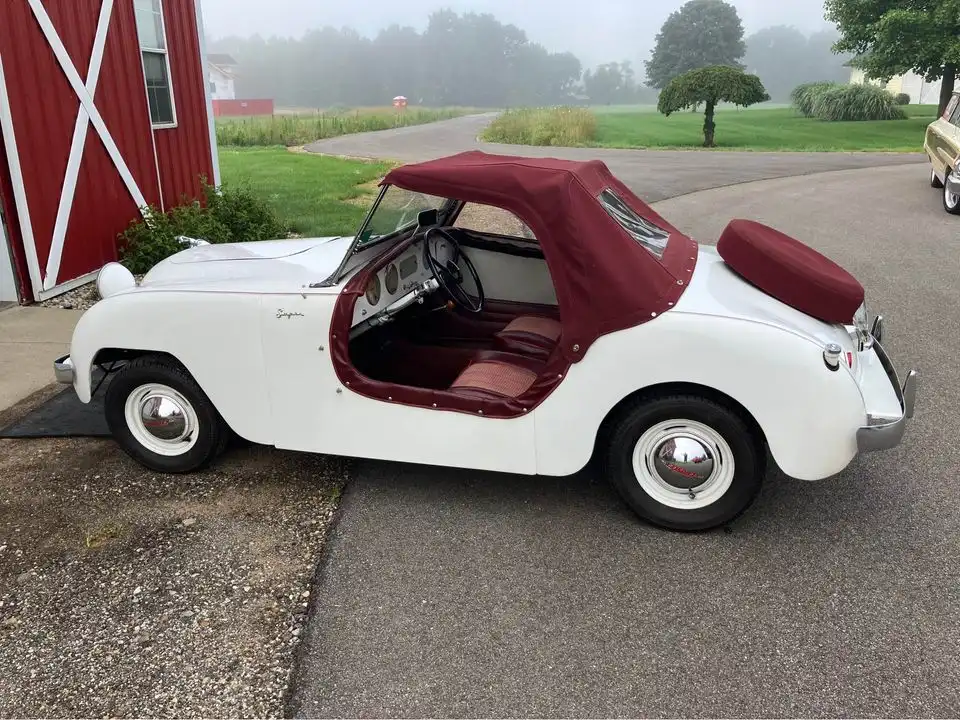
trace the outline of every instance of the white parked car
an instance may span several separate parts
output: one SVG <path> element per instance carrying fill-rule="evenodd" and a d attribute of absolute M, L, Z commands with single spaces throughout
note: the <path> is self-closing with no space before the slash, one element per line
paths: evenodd
<path fill-rule="evenodd" d="M 568 475 L 598 455 L 609 479 L 639 516 L 667 528 L 697 530 L 728 522 L 749 508 L 765 477 L 768 454 L 788 477 L 821 480 L 842 471 L 859 453 L 898 445 L 915 403 L 916 372 L 901 381 L 882 347 L 882 318 L 868 323 L 861 284 L 821 254 L 763 224 L 738 220 L 728 225 L 716 248 L 697 245 L 626 188 L 602 163 L 523 158 L 471 152 L 392 170 L 356 236 L 191 247 L 155 266 L 139 284 L 121 264 L 106 265 L 97 280 L 102 299 L 82 316 L 73 336 L 70 355 L 55 361 L 56 376 L 89 403 L 94 367 L 114 372 L 105 395 L 107 421 L 119 444 L 143 465 L 161 472 L 189 472 L 213 461 L 233 433 L 255 443 L 293 450 L 525 474 Z"/>

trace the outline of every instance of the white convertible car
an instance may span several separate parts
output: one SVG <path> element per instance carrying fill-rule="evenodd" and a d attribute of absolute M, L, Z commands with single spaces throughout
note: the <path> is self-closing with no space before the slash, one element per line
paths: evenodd
<path fill-rule="evenodd" d="M 95 366 L 113 374 L 104 398 L 108 423 L 119 444 L 142 464 L 161 472 L 189 472 L 213 461 L 233 433 L 249 441 L 293 450 L 526 474 L 565 475 L 577 472 L 595 455 L 624 500 L 642 517 L 664 527 L 694 531 L 727 523 L 750 507 L 765 476 L 768 456 L 791 478 L 824 479 L 844 469 L 859 453 L 898 445 L 915 403 L 916 373 L 900 379 L 881 345 L 882 318 L 867 319 L 862 286 L 844 270 L 811 248 L 764 225 L 742 219 L 731 222 L 715 247 L 700 247 L 640 200 L 600 162 L 574 162 L 470 152 L 392 170 L 356 236 L 191 247 L 155 266 L 139 284 L 121 264 L 107 265 L 97 278 L 101 300 L 80 318 L 68 356 L 55 360 L 55 375 L 89 403 Z"/>

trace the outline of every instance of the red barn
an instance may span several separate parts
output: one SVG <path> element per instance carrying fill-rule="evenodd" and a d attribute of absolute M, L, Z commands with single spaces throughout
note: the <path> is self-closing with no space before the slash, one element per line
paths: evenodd
<path fill-rule="evenodd" d="M 164 210 L 200 192 L 200 177 L 220 183 L 214 125 L 206 73 L 200 0 L 0 0 L 0 300 L 34 301 L 54 296 L 88 281 L 102 265 L 117 258 L 117 235 L 150 204 Z"/>

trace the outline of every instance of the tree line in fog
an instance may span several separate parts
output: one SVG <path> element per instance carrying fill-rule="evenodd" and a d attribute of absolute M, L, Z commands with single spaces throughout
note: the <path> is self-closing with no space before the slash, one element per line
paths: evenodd
<path fill-rule="evenodd" d="M 619 60 L 588 69 L 571 52 L 553 52 L 530 40 L 521 28 L 498 21 L 493 15 L 442 10 L 432 13 L 424 31 L 393 24 L 370 38 L 349 29 L 326 27 L 312 30 L 299 38 L 229 37 L 210 42 L 210 51 L 231 54 L 237 61 L 236 96 L 246 98 L 272 98 L 278 106 L 326 108 L 388 105 L 396 95 L 405 95 L 413 105 L 500 108 L 528 105 L 656 103 L 657 91 L 647 86 L 643 71 L 636 71 L 629 60 Z M 748 71 L 759 75 L 774 101 L 787 101 L 790 89 L 803 82 L 815 80 L 844 80 L 850 75 L 843 59 L 830 51 L 837 34 L 825 31 L 808 37 L 793 28 L 774 26 L 745 37 L 746 53 L 742 63 Z"/>

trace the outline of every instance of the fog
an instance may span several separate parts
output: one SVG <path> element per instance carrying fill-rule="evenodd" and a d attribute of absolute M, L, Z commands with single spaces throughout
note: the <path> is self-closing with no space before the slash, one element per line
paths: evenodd
<path fill-rule="evenodd" d="M 553 52 L 571 51 L 588 67 L 611 61 L 630 60 L 642 76 L 642 61 L 648 58 L 656 34 L 667 16 L 683 4 L 681 0 L 341 0 L 201 0 L 207 34 L 213 38 L 254 35 L 299 37 L 306 31 L 324 26 L 349 27 L 363 35 L 373 37 L 381 29 L 395 23 L 423 30 L 431 12 L 445 8 L 461 13 L 467 12 L 490 13 L 503 23 L 513 24 L 525 31 L 528 37 Z M 731 0 L 742 18 L 746 36 L 767 26 L 790 25 L 807 34 L 829 27 L 823 17 L 823 0 Z"/>

